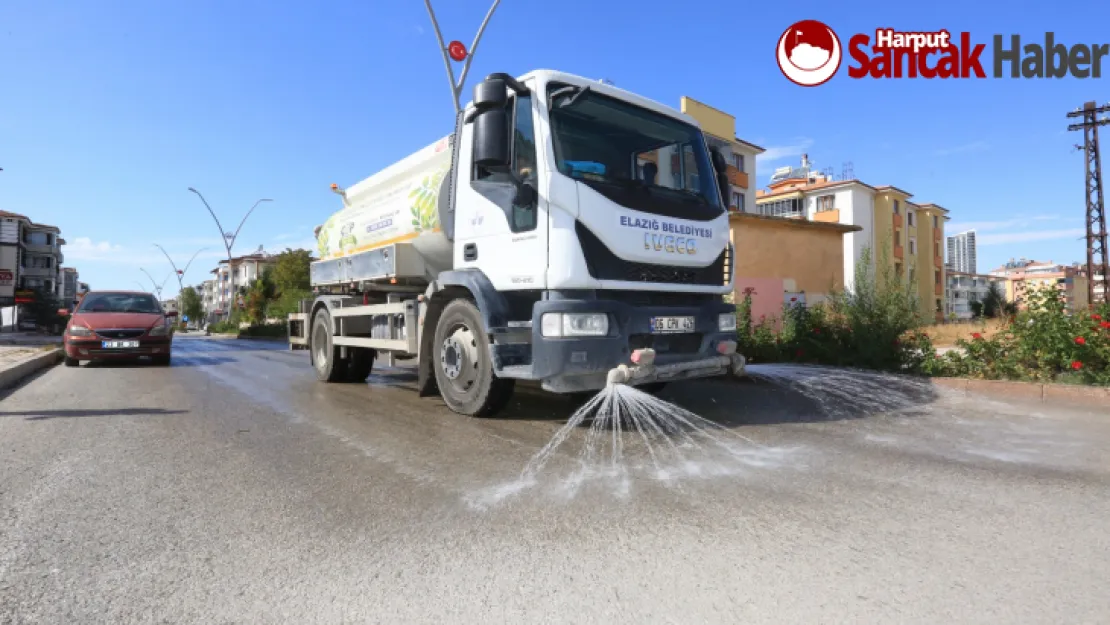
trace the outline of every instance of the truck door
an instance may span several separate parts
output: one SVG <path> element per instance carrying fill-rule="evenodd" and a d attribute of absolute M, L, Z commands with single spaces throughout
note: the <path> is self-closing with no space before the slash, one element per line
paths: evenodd
<path fill-rule="evenodd" d="M 457 167 L 454 266 L 458 268 L 470 267 L 482 270 L 498 290 L 544 289 L 546 285 L 546 270 L 548 262 L 548 225 L 546 203 L 536 191 L 544 188 L 540 179 L 543 168 L 539 167 L 536 144 L 537 111 L 534 91 L 521 97 L 511 93 L 507 105 L 511 123 L 511 163 L 509 172 L 488 171 L 472 166 L 473 122 L 463 127 Z M 514 178 L 531 188 L 533 192 L 518 193 Z"/>

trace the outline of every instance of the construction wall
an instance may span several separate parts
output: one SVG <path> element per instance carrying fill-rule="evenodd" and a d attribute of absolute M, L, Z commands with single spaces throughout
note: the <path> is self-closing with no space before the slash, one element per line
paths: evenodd
<path fill-rule="evenodd" d="M 844 287 L 844 239 L 847 234 L 859 230 L 859 227 L 792 219 L 768 217 L 750 214 L 732 214 L 730 218 L 731 237 L 736 253 L 735 286 L 735 302 L 742 301 L 746 287 L 754 289 L 752 311 L 755 321 L 764 315 L 769 319 L 781 316 L 784 304 L 788 302 L 814 304 L 824 300 L 833 290 Z"/>

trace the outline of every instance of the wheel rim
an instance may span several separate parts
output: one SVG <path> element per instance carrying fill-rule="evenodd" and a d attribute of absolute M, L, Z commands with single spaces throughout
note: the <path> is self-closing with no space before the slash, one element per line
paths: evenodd
<path fill-rule="evenodd" d="M 441 346 L 440 355 L 440 366 L 450 386 L 459 393 L 467 393 L 472 390 L 478 378 L 478 366 L 479 362 L 476 335 L 465 325 L 460 324 L 445 338 Z"/>
<path fill-rule="evenodd" d="M 317 369 L 322 372 L 326 370 L 328 360 L 327 335 L 326 329 L 323 325 L 319 325 L 315 330 L 312 343 L 314 347 L 313 353 Z"/>

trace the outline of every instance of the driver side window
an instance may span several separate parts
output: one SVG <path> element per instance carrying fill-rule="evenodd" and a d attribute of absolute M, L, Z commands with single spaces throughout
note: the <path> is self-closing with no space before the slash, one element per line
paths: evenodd
<path fill-rule="evenodd" d="M 512 171 L 522 181 L 535 189 L 538 184 L 536 173 L 537 155 L 536 149 L 531 95 L 516 97 L 513 125 Z M 511 227 L 514 232 L 534 230 L 537 224 L 535 194 L 527 205 L 520 205 L 514 200 L 511 213 Z"/>

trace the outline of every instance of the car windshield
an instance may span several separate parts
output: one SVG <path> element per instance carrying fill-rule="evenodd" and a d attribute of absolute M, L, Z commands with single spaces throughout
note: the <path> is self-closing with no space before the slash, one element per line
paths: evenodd
<path fill-rule="evenodd" d="M 89 293 L 83 299 L 77 312 L 88 313 L 139 313 L 162 314 L 162 308 L 152 295 L 138 293 Z"/>
<path fill-rule="evenodd" d="M 550 116 L 556 165 L 560 172 L 590 186 L 610 199 L 630 208 L 661 215 L 700 220 L 713 219 L 723 212 L 714 170 L 701 131 L 693 125 L 596 92 L 591 89 L 554 83 L 549 86 Z"/>

